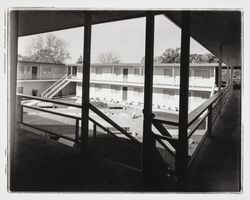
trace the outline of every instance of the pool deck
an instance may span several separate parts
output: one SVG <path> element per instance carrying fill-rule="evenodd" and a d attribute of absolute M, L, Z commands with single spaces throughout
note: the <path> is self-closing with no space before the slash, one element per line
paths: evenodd
<path fill-rule="evenodd" d="M 166 176 L 158 176 L 152 179 L 150 183 L 143 181 L 141 173 L 139 170 L 98 155 L 90 155 L 86 157 L 81 156 L 77 150 L 57 142 L 32 133 L 23 129 L 18 130 L 16 134 L 16 142 L 15 147 L 16 151 L 15 158 L 15 170 L 11 177 L 11 191 L 56 191 L 103 192 L 170 192 L 239 192 L 241 189 L 241 120 L 240 95 L 239 91 L 235 91 L 229 100 L 213 127 L 213 136 L 206 139 L 201 149 L 189 171 L 186 184 L 180 188 L 173 178 Z M 124 154 L 127 158 L 129 156 Z"/>

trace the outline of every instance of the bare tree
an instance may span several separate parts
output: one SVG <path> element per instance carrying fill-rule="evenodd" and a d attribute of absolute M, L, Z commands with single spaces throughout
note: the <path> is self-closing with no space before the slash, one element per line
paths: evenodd
<path fill-rule="evenodd" d="M 116 64 L 120 63 L 120 60 L 119 55 L 111 51 L 107 51 L 109 52 L 102 52 L 98 55 L 97 60 L 97 62 L 102 63 Z"/>
<path fill-rule="evenodd" d="M 68 46 L 66 42 L 62 39 L 57 37 L 53 34 L 48 34 L 46 38 L 46 40 L 44 40 L 42 36 L 38 36 L 32 40 L 31 44 L 28 46 L 26 50 L 27 54 L 28 55 L 24 56 L 22 60 L 31 61 L 41 62 L 56 63 L 63 63 L 68 59 L 70 58 L 70 54 L 68 50 Z"/>

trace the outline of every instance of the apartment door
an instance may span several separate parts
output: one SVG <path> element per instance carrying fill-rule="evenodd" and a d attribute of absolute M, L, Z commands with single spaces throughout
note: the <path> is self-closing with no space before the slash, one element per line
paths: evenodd
<path fill-rule="evenodd" d="M 129 69 L 125 68 L 123 70 L 123 80 L 126 81 L 127 81 L 128 77 L 128 70 Z"/>
<path fill-rule="evenodd" d="M 32 79 L 35 80 L 37 79 L 37 71 L 38 71 L 36 66 L 32 66 Z"/>
<path fill-rule="evenodd" d="M 68 73 L 66 74 L 70 75 L 71 73 L 71 66 L 68 66 Z"/>
<path fill-rule="evenodd" d="M 72 76 L 77 76 L 77 66 L 72 66 Z"/>
<path fill-rule="evenodd" d="M 126 87 L 122 87 L 122 100 L 127 100 L 127 96 L 128 88 Z"/>

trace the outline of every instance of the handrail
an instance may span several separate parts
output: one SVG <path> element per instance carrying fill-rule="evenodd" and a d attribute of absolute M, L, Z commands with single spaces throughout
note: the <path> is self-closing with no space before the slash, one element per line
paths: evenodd
<path fill-rule="evenodd" d="M 66 106 L 74 107 L 78 108 L 82 108 L 81 105 L 79 105 L 77 104 L 64 102 L 50 99 L 46 99 L 41 97 L 33 96 L 22 94 L 17 93 L 17 96 L 29 99 L 32 99 L 41 101 L 48 102 L 56 104 L 58 104 Z"/>
<path fill-rule="evenodd" d="M 50 111 L 52 110 L 46 110 L 41 108 L 33 107 L 34 106 L 21 105 L 24 107 L 40 111 L 49 113 L 65 117 L 76 119 L 81 120 L 81 117 L 70 115 L 58 112 Z"/>
<path fill-rule="evenodd" d="M 218 99 L 223 97 L 232 85 L 231 84 L 227 86 L 221 91 L 223 92 L 219 93 L 218 93 L 213 96 L 202 104 L 197 108 L 190 113 L 188 119 L 188 126 L 189 126 L 199 117 L 200 117 L 201 114 L 213 103 Z"/>
<path fill-rule="evenodd" d="M 141 142 L 140 142 L 128 133 L 122 128 L 112 120 L 104 114 L 94 106 L 90 103 L 88 103 L 89 109 L 93 111 L 93 112 L 99 116 L 107 122 L 111 124 L 111 125 L 122 133 L 134 142 L 139 145 L 141 145 Z"/>
<path fill-rule="evenodd" d="M 50 92 L 49 90 L 45 96 L 45 97 L 49 98 L 48 97 L 55 93 L 55 91 L 56 91 L 61 87 L 65 85 L 65 83 L 67 84 L 69 82 L 68 77 L 68 76 L 62 80 L 60 82 L 59 81 L 57 85 L 56 85 L 52 88 L 51 88 Z M 68 82 L 65 82 L 66 80 Z"/>
<path fill-rule="evenodd" d="M 62 80 L 68 75 L 66 74 L 64 75 L 53 84 L 43 92 L 41 94 L 42 98 L 46 92 L 47 93 L 51 88 L 52 88 L 60 82 L 62 81 L 60 80 Z"/>
<path fill-rule="evenodd" d="M 89 120 L 105 131 L 117 139 L 124 143 L 124 141 L 119 137 L 107 128 L 105 127 L 95 120 L 93 118 L 89 117 Z M 138 152 L 139 152 L 138 149 L 133 148 Z M 127 142 L 126 144 L 128 145 Z"/>

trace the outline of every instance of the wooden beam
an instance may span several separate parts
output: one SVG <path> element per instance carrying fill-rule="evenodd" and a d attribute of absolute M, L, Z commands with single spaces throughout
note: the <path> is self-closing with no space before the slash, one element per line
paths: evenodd
<path fill-rule="evenodd" d="M 81 111 L 82 115 L 81 128 L 81 150 L 82 154 L 84 154 L 88 153 L 88 137 L 89 127 L 88 123 L 89 119 L 89 107 L 88 109 L 89 97 L 90 77 L 90 62 L 91 42 L 91 14 L 87 12 L 86 12 L 84 17 L 85 21 L 84 34 L 84 42 L 83 55 L 82 76 L 82 106 Z"/>
<path fill-rule="evenodd" d="M 153 79 L 153 73 L 154 51 L 154 14 L 152 13 L 148 13 L 146 17 L 146 29 L 145 56 L 145 64 L 144 97 L 144 108 L 143 112 L 144 116 L 143 121 L 143 149 L 142 156 L 143 154 L 142 161 L 142 172 L 144 176 L 148 176 L 148 175 L 152 174 L 153 170 L 152 164 L 153 160 L 153 155 L 155 143 L 155 141 L 152 136 L 151 132 L 152 122 L 152 109 Z"/>
<path fill-rule="evenodd" d="M 7 96 L 8 102 L 7 106 L 8 118 L 8 127 L 7 125 L 8 131 L 8 151 L 10 158 L 8 165 L 10 171 L 7 171 L 10 173 L 8 177 L 9 177 L 10 189 L 11 191 L 15 170 L 15 166 L 14 162 L 15 154 L 15 129 L 18 128 L 19 124 L 16 120 L 16 115 L 19 116 L 20 114 L 20 109 L 16 111 L 16 94 L 17 72 L 17 62 L 18 40 L 18 11 L 10 11 L 8 14 L 8 51 L 7 58 L 8 60 L 7 77 L 9 81 L 7 85 Z"/>
<path fill-rule="evenodd" d="M 179 180 L 185 179 L 186 174 L 188 165 L 188 100 L 189 78 L 189 66 L 190 44 L 190 11 L 183 11 L 181 17 L 182 21 L 181 40 L 181 52 L 180 75 L 180 87 L 179 110 L 179 129 L 178 146 L 176 150 L 176 171 L 178 179 Z"/>

